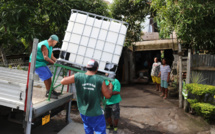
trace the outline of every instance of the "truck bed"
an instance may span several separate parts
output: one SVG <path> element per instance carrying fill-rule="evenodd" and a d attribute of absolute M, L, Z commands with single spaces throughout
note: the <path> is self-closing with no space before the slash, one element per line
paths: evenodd
<path fill-rule="evenodd" d="M 24 111 L 25 101 L 26 89 L 27 75 L 27 71 L 12 69 L 0 67 L 0 105 L 8 107 L 15 109 L 18 109 Z M 67 102 L 72 98 L 72 93 L 65 92 L 67 91 L 67 86 L 64 87 L 63 94 L 58 97 L 58 99 L 51 99 L 49 102 L 45 96 L 46 91 L 45 86 L 43 82 L 39 80 L 34 80 L 33 95 L 32 101 L 33 103 L 33 116 L 35 117 L 39 116 L 52 109 L 62 105 Z M 59 78 L 56 84 L 59 84 L 62 77 L 59 76 Z M 59 92 L 61 91 L 61 87 L 59 87 L 55 90 Z"/>

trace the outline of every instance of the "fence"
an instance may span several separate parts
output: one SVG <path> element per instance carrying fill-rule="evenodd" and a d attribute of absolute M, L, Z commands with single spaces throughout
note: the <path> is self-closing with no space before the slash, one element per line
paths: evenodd
<path fill-rule="evenodd" d="M 20 54 L 18 55 L 10 55 L 6 56 L 7 61 L 9 65 L 14 66 L 20 65 L 23 66 L 24 64 L 24 66 L 28 65 L 29 55 L 27 54 Z M 0 65 L 3 65 L 3 61 L 1 55 L 0 58 Z"/>
<path fill-rule="evenodd" d="M 192 66 L 191 68 L 192 72 L 196 72 L 201 73 L 204 78 L 205 79 L 207 80 L 204 81 L 200 83 L 203 84 L 214 85 L 215 87 L 215 55 L 192 55 Z"/>

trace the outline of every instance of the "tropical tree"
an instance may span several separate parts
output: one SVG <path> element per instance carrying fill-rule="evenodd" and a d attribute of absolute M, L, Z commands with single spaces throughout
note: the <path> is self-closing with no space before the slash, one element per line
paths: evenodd
<path fill-rule="evenodd" d="M 53 33 L 58 35 L 61 41 L 63 39 L 68 22 L 71 13 L 71 9 L 77 9 L 98 14 L 107 16 L 111 16 L 110 15 L 107 4 L 102 0 L 54 0 L 56 1 L 50 0 L 27 0 L 29 1 L 23 0 L 0 0 L 0 45 L 1 50 L 9 46 L 14 47 L 18 44 L 22 43 L 26 48 L 19 51 L 22 53 L 27 49 L 29 53 L 33 42 L 33 38 L 38 38 L 41 40 L 47 39 Z M 13 53 L 12 51 L 8 53 Z"/>
<path fill-rule="evenodd" d="M 212 52 L 214 52 L 215 46 L 215 24 L 214 26 L 215 18 L 215 4 L 214 0 L 152 0 L 151 6 L 155 17 L 160 23 L 160 29 L 163 34 L 168 35 L 174 31 L 176 32 L 177 36 L 178 39 L 183 42 L 183 44 L 187 47 L 192 47 L 198 49 L 206 49 Z"/>
<path fill-rule="evenodd" d="M 132 42 L 140 41 L 141 39 L 141 29 L 143 28 L 141 24 L 143 21 L 144 23 L 145 18 L 149 13 L 149 7 L 148 0 L 114 0 L 111 6 L 111 11 L 113 18 L 125 21 L 125 22 L 129 23 L 129 27 L 128 29 L 126 41 L 125 45 L 128 46 L 132 44 Z"/>

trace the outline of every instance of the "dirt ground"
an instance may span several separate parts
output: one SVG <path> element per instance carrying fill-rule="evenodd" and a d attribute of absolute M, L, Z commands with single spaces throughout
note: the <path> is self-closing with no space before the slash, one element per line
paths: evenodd
<path fill-rule="evenodd" d="M 155 85 L 147 85 L 141 84 L 143 85 L 127 85 L 122 87 L 121 94 L 122 100 L 120 104 L 121 116 L 118 128 L 119 128 L 119 134 L 180 134 L 213 134 L 213 130 L 210 125 L 201 118 L 186 113 L 181 109 L 178 108 L 178 102 L 177 98 L 168 98 L 167 100 L 163 100 L 159 95 L 161 94 L 155 90 Z M 63 111 L 50 119 L 52 121 L 44 126 L 40 126 L 32 129 L 32 134 L 57 134 L 61 130 L 67 125 L 65 121 L 65 111 Z M 23 130 L 21 125 L 13 124 L 15 123 L 8 122 L 6 117 L 0 117 L 0 134 L 22 134 Z M 80 123 L 82 123 L 78 110 L 73 107 L 70 115 L 73 121 Z"/>
<path fill-rule="evenodd" d="M 165 100 L 161 97 L 159 92 L 155 91 L 155 86 L 149 84 L 147 85 L 132 85 L 123 87 L 121 95 L 123 100 L 120 104 L 121 110 L 121 117 L 127 121 L 127 123 L 137 127 L 134 131 L 138 134 L 146 133 L 168 133 L 187 134 L 206 133 L 204 134 L 210 133 L 210 125 L 206 122 L 200 117 L 197 117 L 184 112 L 182 109 L 178 108 L 178 98 L 169 98 Z"/>
<path fill-rule="evenodd" d="M 160 96 L 160 92 L 155 91 L 155 86 L 150 84 L 146 85 L 142 84 L 143 85 L 127 85 L 122 87 L 121 94 L 122 100 L 120 104 L 121 113 L 120 111 L 121 116 L 118 128 L 120 134 L 154 134 L 170 134 L 174 133 L 179 134 L 207 134 L 211 133 L 210 125 L 206 122 L 200 117 L 198 117 L 185 113 L 182 109 L 178 108 L 178 98 L 168 98 L 167 100 L 163 100 Z M 71 118 L 77 122 L 82 123 L 81 119 L 79 115 L 78 111 L 71 111 Z"/>

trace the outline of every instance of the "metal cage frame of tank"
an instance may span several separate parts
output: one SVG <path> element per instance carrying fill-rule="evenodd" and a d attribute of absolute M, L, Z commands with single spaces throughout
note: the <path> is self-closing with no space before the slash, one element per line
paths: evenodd
<path fill-rule="evenodd" d="M 67 60 L 63 59 L 59 58 L 61 59 L 57 59 L 57 61 L 54 65 L 55 69 L 54 70 L 53 79 L 52 81 L 50 90 L 48 99 L 50 102 L 50 98 L 52 90 L 56 89 L 57 87 L 62 86 L 61 93 L 62 93 L 64 86 L 60 84 L 55 86 L 57 80 L 60 74 L 63 73 L 63 76 L 68 76 L 69 72 L 70 71 L 75 72 L 79 72 L 83 73 L 85 72 L 84 70 L 85 66 L 79 64 L 73 63 Z M 71 12 L 74 13 L 79 13 L 84 14 L 88 16 L 94 16 L 95 20 L 97 17 L 103 20 L 113 21 L 116 22 L 121 23 L 121 27 L 123 25 L 125 25 L 128 30 L 128 23 L 114 19 L 99 15 L 87 12 L 74 9 L 72 9 Z M 101 73 L 107 73 L 115 75 L 116 72 L 112 72 L 103 70 L 97 70 Z M 65 58 L 68 57 L 66 54 L 67 53 L 63 54 L 61 50 L 60 56 Z M 100 76 L 107 80 L 113 81 L 113 79 L 104 76 Z M 123 45 L 125 41 L 125 39 L 124 38 Z M 106 40 L 107 38 L 108 33 L 106 36 Z M 121 57 L 122 52 L 122 50 L 120 55 Z M 126 35 L 125 33 L 125 37 L 126 39 Z M 118 32 L 118 37 L 119 35 L 119 33 Z M 118 30 L 120 31 L 122 29 Z M 117 39 L 118 41 L 118 38 Z"/>
<path fill-rule="evenodd" d="M 119 31 L 121 31 L 122 25 L 124 25 L 128 30 L 128 23 L 111 18 L 95 14 L 87 12 L 74 9 L 71 10 L 72 14 L 74 13 L 78 13 L 86 15 L 88 19 L 88 15 L 89 16 L 94 18 L 93 22 L 93 26 L 96 18 L 97 19 L 102 20 L 102 23 L 100 27 L 95 27 L 99 29 L 99 31 L 104 30 L 106 29 L 102 29 L 102 25 L 104 21 L 115 22 L 120 23 L 120 27 Z M 66 60 L 64 60 L 70 56 L 65 53 L 68 52 L 68 46 L 66 51 L 66 52 L 64 51 L 61 50 L 60 56 L 61 58 L 57 61 L 65 62 L 77 68 L 82 68 L 86 66 L 84 65 L 83 64 L 84 60 L 82 61 L 82 65 L 80 64 L 74 63 L 70 61 Z M 114 64 L 116 67 L 115 71 L 110 71 L 103 69 L 105 70 L 97 70 L 100 72 L 112 74 L 115 74 L 119 63 L 119 60 L 117 65 L 111 62 L 110 64 Z M 81 35 L 80 33 L 81 38 L 78 44 L 77 43 L 78 47 L 77 52 L 75 55 L 75 61 L 77 60 L 77 56 L 81 56 L 78 53 L 79 49 L 81 45 L 80 44 L 82 37 L 86 36 L 84 34 L 83 36 L 84 29 Z M 124 35 L 124 39 L 123 44 L 124 44 L 126 36 L 126 32 L 125 34 L 122 34 L 119 32 L 116 32 L 112 31 L 110 32 L 117 33 L 117 37 L 118 35 L 116 42 L 118 42 L 119 36 L 120 34 L 123 35 Z M 87 19 L 86 20 L 84 24 L 82 23 L 76 22 L 77 16 L 77 14 L 74 21 L 74 23 L 81 24 L 83 24 L 85 28 L 85 26 L 92 26 L 86 24 Z M 112 42 L 108 42 L 107 40 L 108 34 L 107 34 L 106 35 L 104 43 L 107 42 L 113 44 Z M 66 32 L 73 33 L 74 27 L 75 26 L 74 24 L 71 32 L 67 31 L 64 32 Z M 109 32 L 111 24 L 110 24 L 108 28 L 107 33 Z M 97 39 L 100 37 L 95 38 L 95 39 L 97 43 L 100 39 Z M 102 53 L 106 51 L 104 51 L 105 46 L 104 45 L 103 50 L 101 50 Z M 88 48 L 89 44 L 90 40 L 88 40 L 87 45 Z M 93 31 L 91 31 L 89 36 L 93 39 L 91 36 L 92 32 Z M 122 50 L 121 52 L 118 56 L 120 57 L 122 53 Z M 111 60 L 112 62 L 114 57 L 114 56 L 113 56 Z M 115 44 L 114 49 L 116 49 L 116 45 Z M 93 57 L 89 57 L 85 56 L 87 58 L 91 58 Z M 94 53 L 96 49 L 94 47 Z M 115 55 L 113 51 L 112 55 Z M 62 40 L 64 41 L 62 42 L 68 42 L 66 41 Z M 99 61 L 101 61 L 101 56 L 100 59 Z M 107 63 L 107 61 L 102 61 L 105 62 Z M 78 35 L 80 34 L 74 33 Z M 70 34 L 70 38 L 71 40 L 71 36 Z M 99 32 L 98 35 L 99 37 Z M 85 53 L 86 55 L 86 50 Z M 72 54 L 74 54 L 73 52 Z M 69 21 L 70 23 L 70 20 Z"/>

